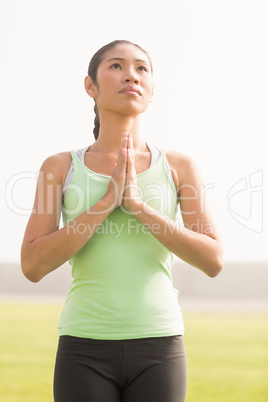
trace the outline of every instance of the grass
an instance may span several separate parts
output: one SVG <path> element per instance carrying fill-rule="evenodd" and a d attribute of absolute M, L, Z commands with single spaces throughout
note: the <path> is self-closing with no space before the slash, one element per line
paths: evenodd
<path fill-rule="evenodd" d="M 268 314 L 194 313 L 184 313 L 186 331 L 184 339 L 187 353 L 189 378 L 187 402 L 265 402 L 268 398 Z M 60 304 L 0 303 L 0 402 L 53 402 L 52 389 L 54 363 L 57 345 L 57 325 L 62 307 Z"/>
<path fill-rule="evenodd" d="M 191 314 L 187 313 L 185 317 L 185 325 L 187 329 L 185 335 L 185 341 L 189 370 L 189 378 L 187 402 L 264 402 L 268 400 L 268 314 L 239 314 L 221 313 Z"/>
<path fill-rule="evenodd" d="M 59 319 L 61 308 L 59 305 L 28 304 L 22 303 L 20 304 L 0 303 L 0 323 L 1 327 L 0 336 L 0 402 L 43 402 L 53 401 L 52 389 L 53 373 L 56 349 L 57 347 L 57 323 Z"/>

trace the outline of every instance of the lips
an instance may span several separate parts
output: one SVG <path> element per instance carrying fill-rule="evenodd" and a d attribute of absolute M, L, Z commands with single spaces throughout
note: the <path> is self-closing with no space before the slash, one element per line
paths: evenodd
<path fill-rule="evenodd" d="M 124 88 L 119 92 L 122 93 L 123 93 L 136 96 L 141 96 L 141 91 L 136 87 L 132 86 L 128 86 Z"/>

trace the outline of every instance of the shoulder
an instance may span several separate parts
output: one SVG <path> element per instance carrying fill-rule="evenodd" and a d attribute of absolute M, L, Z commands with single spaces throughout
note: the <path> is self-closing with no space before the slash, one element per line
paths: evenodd
<path fill-rule="evenodd" d="M 170 163 L 176 167 L 186 168 L 191 166 L 195 164 L 193 158 L 188 155 L 177 151 L 171 150 L 167 150 L 166 152 L 166 156 L 168 160 L 169 164 Z"/>
<path fill-rule="evenodd" d="M 46 158 L 43 162 L 41 166 L 40 171 L 47 175 L 51 174 L 53 178 L 53 180 L 59 184 L 63 185 L 69 169 L 71 164 L 72 160 L 71 152 L 62 152 L 50 156 Z"/>
<path fill-rule="evenodd" d="M 199 170 L 196 163 L 192 157 L 186 154 L 177 151 L 171 150 L 166 150 L 166 157 L 170 166 L 177 189 L 178 187 L 188 182 L 192 176 L 199 176 Z"/>

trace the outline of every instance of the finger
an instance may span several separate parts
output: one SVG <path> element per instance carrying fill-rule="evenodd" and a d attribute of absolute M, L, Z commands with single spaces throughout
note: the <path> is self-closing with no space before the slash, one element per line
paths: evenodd
<path fill-rule="evenodd" d="M 135 167 L 134 165 L 133 154 L 130 148 L 129 150 L 128 148 L 127 153 L 127 181 L 133 181 L 135 179 L 136 173 Z"/>
<path fill-rule="evenodd" d="M 129 139 L 130 147 L 132 151 L 134 150 L 133 147 L 133 135 L 131 132 L 129 135 Z"/>
<path fill-rule="evenodd" d="M 124 147 L 127 148 L 128 141 L 128 137 L 125 135 L 123 135 L 123 137 L 121 139 L 120 149 Z"/>
<path fill-rule="evenodd" d="M 132 133 L 129 133 L 128 138 L 128 149 L 131 149 L 133 152 L 133 137 Z"/>
<path fill-rule="evenodd" d="M 128 140 L 129 134 L 125 132 L 122 137 L 120 147 L 115 165 L 115 172 L 116 174 L 120 173 L 119 174 L 126 171 L 127 167 L 127 156 Z"/>
<path fill-rule="evenodd" d="M 117 166 L 119 170 L 126 170 L 127 158 L 127 150 L 126 146 L 122 146 L 118 154 L 116 165 Z"/>
<path fill-rule="evenodd" d="M 120 164 L 120 160 L 122 163 L 122 159 L 123 157 L 123 162 L 126 158 L 127 143 L 127 139 L 124 135 L 121 140 L 120 148 L 118 153 L 116 165 Z"/>
<path fill-rule="evenodd" d="M 129 148 L 131 149 L 131 153 L 133 164 L 135 164 L 134 148 L 133 143 L 133 134 L 131 133 L 129 137 Z"/>
<path fill-rule="evenodd" d="M 125 193 L 125 197 L 129 197 L 129 199 L 131 199 L 138 196 L 137 183 L 137 179 L 135 167 L 133 161 L 132 155 L 130 149 L 128 149 L 127 156 L 127 163 L 126 182 Z"/>
<path fill-rule="evenodd" d="M 123 142 L 124 145 L 122 146 L 126 146 L 127 149 L 128 145 L 128 142 L 129 134 L 127 133 L 123 133 L 123 135 L 121 139 L 121 147 Z"/>

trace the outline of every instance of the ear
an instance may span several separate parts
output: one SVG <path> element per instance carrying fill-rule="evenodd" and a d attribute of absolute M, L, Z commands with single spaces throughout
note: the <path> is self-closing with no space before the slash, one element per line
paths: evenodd
<path fill-rule="evenodd" d="M 87 93 L 90 97 L 95 98 L 97 94 L 96 89 L 96 87 L 93 82 L 90 76 L 86 76 L 84 80 L 84 86 Z"/>

